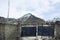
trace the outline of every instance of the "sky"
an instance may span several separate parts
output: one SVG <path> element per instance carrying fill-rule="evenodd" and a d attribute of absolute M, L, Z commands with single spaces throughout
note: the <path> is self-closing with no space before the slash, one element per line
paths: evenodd
<path fill-rule="evenodd" d="M 28 13 L 30 13 L 36 16 L 45 20 L 50 20 L 56 17 L 60 17 L 60 0 L 10 0 L 10 4 L 9 13 L 9 18 L 19 18 L 24 15 Z M 5 17 L 7 18 L 8 10 L 8 0 L 0 0 L 0 16 Z"/>

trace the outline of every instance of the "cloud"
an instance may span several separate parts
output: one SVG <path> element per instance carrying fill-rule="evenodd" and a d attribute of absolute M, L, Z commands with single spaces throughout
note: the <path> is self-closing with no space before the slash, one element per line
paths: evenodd
<path fill-rule="evenodd" d="M 60 2 L 60 0 L 51 0 L 49 1 L 53 3 L 51 4 L 55 4 Z"/>
<path fill-rule="evenodd" d="M 21 17 L 22 15 L 29 13 L 29 12 L 38 17 L 42 18 L 46 20 L 49 19 L 49 16 L 51 20 L 53 17 L 57 17 L 58 16 L 58 17 L 60 16 L 60 0 L 10 0 L 10 11 L 9 11 L 10 16 L 9 17 L 18 18 Z M 8 0 L 0 0 L 0 16 L 4 16 L 4 17 L 7 17 L 7 12 L 8 12 L 8 4 L 7 3 L 8 3 Z M 2 5 L 1 4 L 2 4 Z M 59 15 L 58 15 L 59 14 Z"/>
<path fill-rule="evenodd" d="M 47 8 L 46 9 L 46 11 L 42 13 L 44 14 L 42 14 L 44 19 L 46 20 L 50 19 L 51 20 L 55 17 L 60 17 L 60 0 L 49 0 L 51 1 L 48 0 L 47 1 L 45 4 L 44 3 L 43 4 L 43 0 L 42 1 L 43 5 L 44 4 L 43 6 L 43 7 Z M 46 4 L 46 5 L 45 7 L 44 5 Z M 47 3 L 48 3 L 49 4 L 47 4 Z M 45 1 L 46 1 L 46 0 L 45 0 Z"/>
<path fill-rule="evenodd" d="M 44 13 L 44 19 L 46 20 L 50 19 L 51 20 L 56 17 L 60 17 L 60 3 L 58 3 L 60 2 L 56 3 L 50 6 L 54 9 L 52 9 Z M 46 17 L 46 15 L 47 15 L 47 16 Z"/>
<path fill-rule="evenodd" d="M 7 8 L 8 10 L 7 6 L 8 8 L 7 4 L 8 6 L 7 1 L 8 0 L 0 0 L 0 16 L 6 17 L 7 13 Z"/>
<path fill-rule="evenodd" d="M 41 17 L 42 19 L 43 15 L 42 14 L 52 8 L 49 7 L 49 2 L 48 1 L 44 1 L 44 0 L 43 1 L 39 1 L 39 0 L 25 0 L 26 1 L 22 0 L 21 2 L 17 1 L 17 4 L 19 4 L 19 5 L 17 5 L 17 7 L 16 8 L 18 11 L 21 11 L 22 10 L 22 11 L 30 11 L 30 12 L 34 12 L 32 14 L 36 15 L 36 16 Z M 34 14 L 35 12 L 36 14 Z M 38 15 L 37 15 L 38 14 Z"/>

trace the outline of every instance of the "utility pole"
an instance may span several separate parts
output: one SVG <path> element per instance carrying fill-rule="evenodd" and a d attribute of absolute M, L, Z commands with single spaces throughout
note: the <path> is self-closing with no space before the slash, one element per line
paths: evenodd
<path fill-rule="evenodd" d="M 10 0 L 8 0 L 8 11 L 7 18 L 9 18 L 9 14 L 10 4 Z"/>

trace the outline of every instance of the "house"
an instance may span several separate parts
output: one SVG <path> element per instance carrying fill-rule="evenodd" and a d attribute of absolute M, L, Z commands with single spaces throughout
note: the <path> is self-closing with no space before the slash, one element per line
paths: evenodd
<path fill-rule="evenodd" d="M 38 30 L 38 27 L 42 27 L 44 28 L 43 25 L 45 24 L 45 21 L 44 20 L 33 15 L 31 13 L 29 13 L 23 16 L 21 18 L 15 19 L 15 18 L 4 18 L 4 17 L 0 18 L 1 20 L 0 20 L 0 26 L 2 29 L 0 29 L 0 30 L 2 30 L 0 33 L 2 35 L 1 37 L 3 37 L 1 38 L 2 40 L 21 40 L 22 39 L 22 40 L 36 40 L 36 39 L 40 40 L 40 39 L 42 40 L 42 39 L 49 39 L 50 38 L 51 39 L 51 36 L 49 37 L 48 36 L 42 36 L 42 39 L 41 39 L 41 36 L 38 36 L 38 32 L 40 29 Z M 24 32 L 26 29 L 27 33 L 25 32 L 25 33 L 22 33 L 22 32 Z M 21 35 L 21 33 L 23 34 Z M 22 30 L 22 29 L 24 29 Z M 46 29 L 46 30 L 48 30 Z M 23 30 L 25 30 L 23 31 Z M 29 33 L 31 33 L 29 34 Z M 34 34 L 32 35 L 32 34 Z M 29 31 L 29 32 L 28 31 Z M 2 35 L 3 34 L 3 35 Z M 24 35 L 25 34 L 25 35 Z M 45 35 L 45 34 L 44 34 Z M 22 35 L 23 35 L 23 36 Z M 23 37 L 24 36 L 24 37 Z"/>

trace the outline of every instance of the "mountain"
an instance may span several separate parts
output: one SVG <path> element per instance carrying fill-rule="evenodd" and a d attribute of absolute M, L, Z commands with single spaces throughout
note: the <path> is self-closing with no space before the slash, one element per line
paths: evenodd
<path fill-rule="evenodd" d="M 40 23 L 38 24 L 45 22 L 44 20 L 35 16 L 30 13 L 26 14 L 20 18 L 18 20 L 22 22 L 23 23 Z"/>

